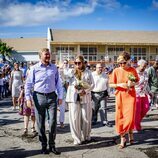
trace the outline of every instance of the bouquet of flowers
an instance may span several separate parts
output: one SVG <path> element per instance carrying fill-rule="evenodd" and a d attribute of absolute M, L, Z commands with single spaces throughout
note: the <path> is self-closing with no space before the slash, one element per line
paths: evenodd
<path fill-rule="evenodd" d="M 131 90 L 131 82 L 136 82 L 136 78 L 132 73 L 128 75 L 128 80 L 127 84 L 128 86 L 128 90 Z"/>
<path fill-rule="evenodd" d="M 78 80 L 76 85 L 75 86 L 76 89 L 78 90 L 82 90 L 83 88 L 83 90 L 91 88 L 90 87 L 90 86 L 87 82 L 80 80 Z"/>
<path fill-rule="evenodd" d="M 133 82 L 136 82 L 136 78 L 133 74 L 129 74 L 128 77 L 129 80 Z"/>

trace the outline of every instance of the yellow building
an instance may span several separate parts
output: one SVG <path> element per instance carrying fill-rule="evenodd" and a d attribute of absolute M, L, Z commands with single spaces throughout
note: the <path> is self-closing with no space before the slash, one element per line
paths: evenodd
<path fill-rule="evenodd" d="M 53 54 L 54 60 L 55 60 L 60 63 L 61 61 L 62 63 L 64 59 L 69 59 L 70 61 L 74 61 L 73 60 L 77 54 L 83 54 L 86 60 L 91 63 L 95 63 L 95 61 L 101 60 L 111 62 L 115 62 L 119 53 L 123 51 L 127 51 L 131 53 L 133 59 L 136 61 L 141 58 L 146 59 L 144 60 L 153 61 L 157 56 L 158 58 L 158 32 L 152 31 L 117 31 L 95 30 L 57 30 L 49 29 L 48 27 L 48 37 L 47 39 L 48 45 L 51 50 Z"/>
<path fill-rule="evenodd" d="M 41 48 L 46 47 L 50 49 L 53 55 L 53 59 L 57 64 L 62 63 L 64 59 L 68 59 L 72 62 L 77 54 L 83 54 L 86 60 L 90 63 L 94 63 L 99 60 L 112 63 L 116 62 L 117 57 L 121 51 L 126 51 L 130 52 L 134 60 L 136 61 L 141 58 L 145 59 L 152 62 L 155 58 L 158 58 L 158 32 L 154 31 L 122 31 L 90 30 L 55 30 L 48 28 L 47 37 L 43 38 L 22 38 L 2 39 L 2 42 L 4 42 L 8 45 L 14 48 L 15 52 L 13 52 L 13 56 L 19 61 L 39 61 L 38 53 Z"/>

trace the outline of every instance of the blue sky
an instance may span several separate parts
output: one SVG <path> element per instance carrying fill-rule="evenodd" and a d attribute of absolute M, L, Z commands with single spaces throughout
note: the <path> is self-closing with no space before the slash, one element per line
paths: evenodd
<path fill-rule="evenodd" d="M 54 29 L 69 29 L 102 30 L 127 30 L 158 31 L 158 0 L 48 0 L 44 1 L 30 0 L 0 0 L 0 38 L 31 37 L 46 37 L 47 29 L 48 27 Z"/>

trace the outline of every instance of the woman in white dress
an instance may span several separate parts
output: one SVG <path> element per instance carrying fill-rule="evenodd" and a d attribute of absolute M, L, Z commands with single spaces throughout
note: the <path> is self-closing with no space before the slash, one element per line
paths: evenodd
<path fill-rule="evenodd" d="M 19 64 L 18 63 L 14 63 L 14 69 L 11 73 L 11 77 L 10 86 L 12 94 L 13 109 L 14 110 L 16 109 L 17 101 L 18 98 L 20 94 L 20 87 L 23 83 L 23 79 L 22 75 L 23 76 L 22 72 L 19 68 Z"/>
<path fill-rule="evenodd" d="M 80 55 L 76 57 L 75 62 L 75 68 L 73 77 L 70 79 L 69 86 L 67 91 L 66 102 L 68 102 L 69 108 L 69 114 L 70 128 L 72 137 L 74 140 L 74 145 L 78 145 L 82 143 L 82 141 L 87 142 L 91 140 L 90 134 L 91 130 L 92 109 L 91 98 L 91 90 L 92 90 L 94 86 L 94 81 L 91 72 L 88 70 L 86 70 L 85 63 L 83 56 Z M 82 139 L 82 135 L 83 133 L 83 137 Z"/>

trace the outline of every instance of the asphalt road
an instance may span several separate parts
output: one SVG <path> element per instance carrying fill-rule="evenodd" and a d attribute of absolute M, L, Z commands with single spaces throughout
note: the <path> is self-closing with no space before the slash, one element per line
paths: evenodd
<path fill-rule="evenodd" d="M 70 132 L 68 116 L 68 112 L 65 113 L 65 128 L 61 129 L 58 124 L 57 131 L 56 146 L 62 153 L 59 157 L 52 154 L 41 156 L 40 151 L 41 147 L 37 135 L 33 135 L 30 129 L 28 137 L 23 136 L 23 119 L 18 113 L 18 111 L 13 111 L 11 105 L 11 99 L 7 98 L 0 101 L 0 158 L 40 158 L 47 157 L 76 158 L 111 158 L 158 158 L 158 109 L 150 110 L 145 118 L 144 118 L 142 123 L 143 129 L 141 133 L 134 133 L 135 141 L 134 145 L 130 145 L 127 142 L 127 147 L 123 149 L 119 149 L 117 144 L 119 143 L 119 138 L 115 131 L 114 112 L 115 114 L 114 97 L 110 97 L 108 105 L 108 117 L 109 121 L 113 124 L 113 127 L 102 126 L 100 122 L 96 125 L 92 127 L 92 133 L 91 131 L 92 141 L 89 143 L 78 146 L 74 146 L 73 143 Z M 45 127 L 48 127 L 47 123 Z"/>

